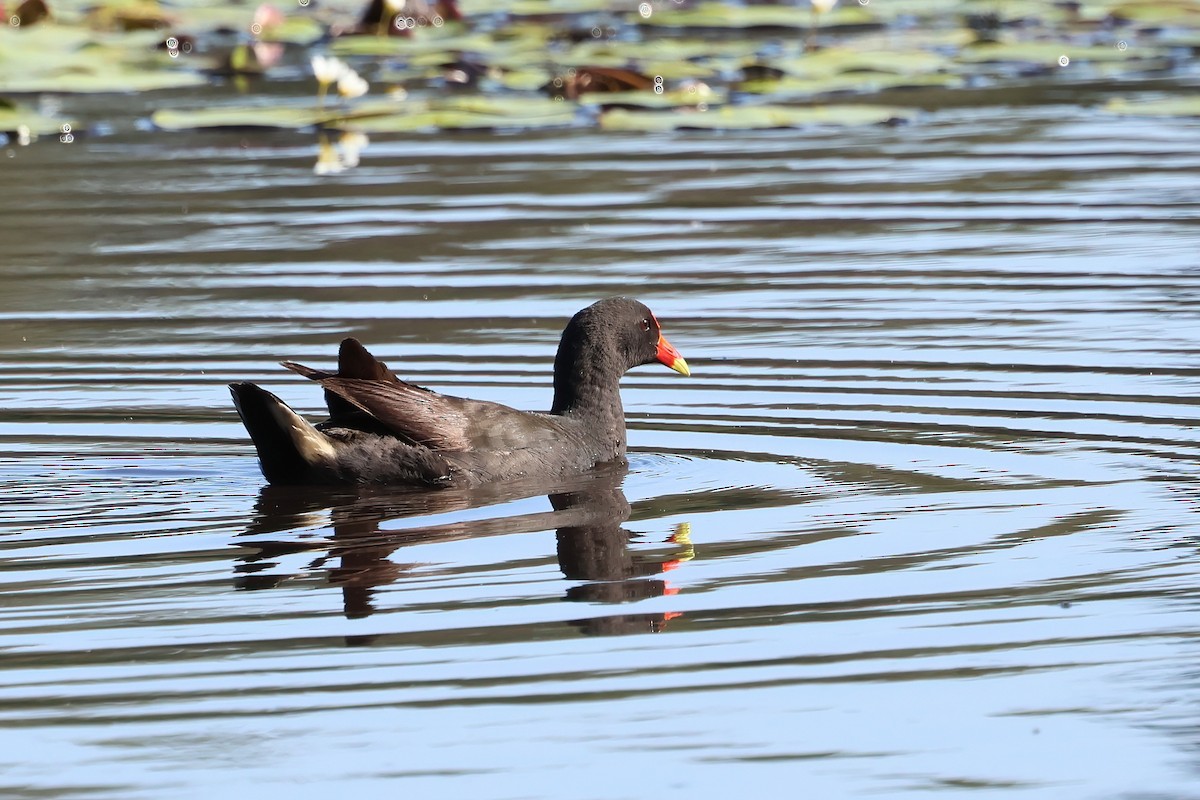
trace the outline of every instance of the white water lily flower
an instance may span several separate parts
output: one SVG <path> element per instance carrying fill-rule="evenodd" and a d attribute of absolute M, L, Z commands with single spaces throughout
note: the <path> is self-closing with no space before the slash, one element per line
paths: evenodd
<path fill-rule="evenodd" d="M 365 94 L 369 88 L 368 82 L 352 70 L 348 68 L 339 78 L 337 82 L 337 88 L 338 92 L 342 97 L 349 98 L 356 98 Z"/>
<path fill-rule="evenodd" d="M 340 80 L 346 73 L 351 71 L 349 67 L 338 58 L 315 55 L 311 58 L 311 65 L 315 76 L 319 83 L 323 87 Z"/>
<path fill-rule="evenodd" d="M 837 4 L 837 0 L 810 0 L 813 9 L 818 13 L 827 13 L 833 9 Z"/>

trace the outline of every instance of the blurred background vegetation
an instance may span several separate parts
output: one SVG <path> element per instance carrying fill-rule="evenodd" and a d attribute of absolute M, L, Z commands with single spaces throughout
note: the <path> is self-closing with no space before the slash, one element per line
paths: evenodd
<path fill-rule="evenodd" d="M 922 111 L 979 103 L 1016 105 L 1077 99 L 1102 113 L 1199 116 L 1197 53 L 1200 49 L 1200 0 L 1086 0 L 1063 2 L 971 0 L 805 0 L 787 4 L 660 0 L 645 2 L 598 0 L 445 0 L 432 4 L 400 0 L 278 0 L 272 3 L 130 0 L 28 0 L 0 4 L 0 131 L 11 141 L 103 133 L 109 126 L 104 104 L 71 102 L 71 97 L 113 93 L 144 98 L 143 128 L 157 130 L 266 127 L 334 130 L 359 134 L 459 129 L 597 128 L 614 130 L 737 129 L 894 123 L 918 119 Z M 313 72 L 332 67 L 331 80 L 321 85 Z"/>

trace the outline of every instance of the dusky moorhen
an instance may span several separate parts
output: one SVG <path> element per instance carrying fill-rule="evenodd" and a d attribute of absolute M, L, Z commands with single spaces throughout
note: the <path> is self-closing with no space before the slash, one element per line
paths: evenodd
<path fill-rule="evenodd" d="M 336 374 L 282 361 L 282 365 L 322 385 L 331 417 L 315 427 L 271 393 L 247 381 L 230 384 L 234 404 L 255 445 L 265 477 L 271 484 L 300 484 L 373 482 L 435 487 L 467 487 L 489 482 L 581 472 L 598 464 L 625 460 L 626 429 L 619 389 L 620 377 L 632 367 L 657 362 L 689 376 L 687 363 L 661 333 L 659 323 L 647 307 L 634 299 L 619 297 L 601 300 L 577 313 L 563 331 L 554 364 L 554 399 L 549 413 L 519 411 L 500 404 L 443 395 L 399 379 L 352 337 L 341 342 Z"/>

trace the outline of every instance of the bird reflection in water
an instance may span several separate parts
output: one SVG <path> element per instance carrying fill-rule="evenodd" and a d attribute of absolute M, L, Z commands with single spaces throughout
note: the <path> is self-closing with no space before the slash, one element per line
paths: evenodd
<path fill-rule="evenodd" d="M 381 487 L 344 487 L 333 489 L 310 487 L 263 486 L 251 522 L 238 544 L 249 551 L 235 568 L 238 589 L 269 589 L 292 577 L 274 572 L 280 558 L 293 553 L 321 551 L 305 572 L 324 570 L 330 584 L 341 588 L 346 618 L 364 618 L 375 612 L 373 601 L 377 588 L 404 578 L 421 565 L 392 560 L 393 555 L 407 546 L 434 544 L 495 535 L 556 530 L 557 558 L 565 579 L 576 583 L 565 591 L 566 601 L 619 604 L 677 593 L 662 575 L 693 556 L 686 523 L 679 526 L 669 540 L 675 546 L 669 554 L 647 554 L 630 549 L 638 535 L 623 528 L 632 510 L 620 486 L 625 470 L 608 470 L 575 479 L 569 484 L 548 488 L 551 511 L 436 523 L 397 530 L 380 529 L 384 521 L 457 512 L 545 493 L 548 487 L 490 486 L 468 491 L 416 491 Z M 660 631 L 678 612 L 605 615 L 569 621 L 587 635 L 610 635 Z M 268 538 L 272 535 L 316 528 L 323 536 Z M 327 509 L 330 522 L 322 525 Z"/>

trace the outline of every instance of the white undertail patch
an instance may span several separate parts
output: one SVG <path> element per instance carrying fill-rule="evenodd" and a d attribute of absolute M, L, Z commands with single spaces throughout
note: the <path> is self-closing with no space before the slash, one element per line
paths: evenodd
<path fill-rule="evenodd" d="M 332 441 L 281 401 L 269 405 L 272 416 L 281 430 L 287 432 L 301 458 L 311 466 L 332 464 L 335 460 L 336 454 Z"/>

